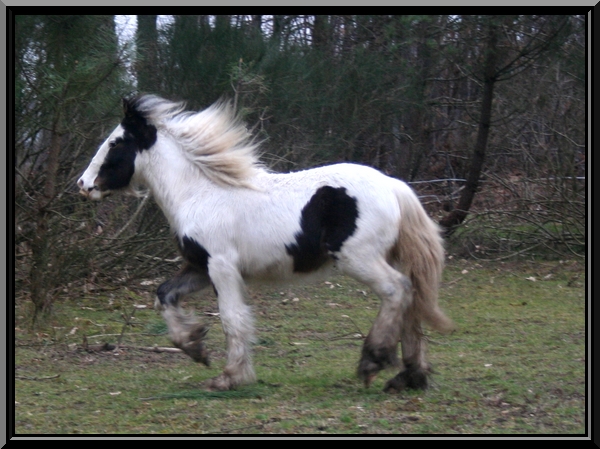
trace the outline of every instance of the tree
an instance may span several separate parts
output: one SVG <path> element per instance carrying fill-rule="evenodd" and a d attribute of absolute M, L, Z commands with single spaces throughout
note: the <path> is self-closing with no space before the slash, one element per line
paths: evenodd
<path fill-rule="evenodd" d="M 139 92 L 152 93 L 160 91 L 160 84 L 158 78 L 158 48 L 157 15 L 137 15 L 137 24 L 136 39 L 138 59 L 136 62 L 136 68 L 138 88 Z"/>
<path fill-rule="evenodd" d="M 91 126 L 101 121 L 111 97 L 120 65 L 113 16 L 17 16 L 15 33 L 18 44 L 16 59 L 16 112 L 16 171 L 18 178 L 16 196 L 18 239 L 31 245 L 31 257 L 28 280 L 31 299 L 34 305 L 33 320 L 42 312 L 48 312 L 56 295 L 56 289 L 64 277 L 71 261 L 69 257 L 70 233 L 65 233 L 65 226 L 73 225 L 67 221 L 60 222 L 65 208 L 69 208 L 70 196 L 63 194 L 71 188 L 77 172 L 75 162 L 80 160 L 82 144 Z M 97 38 L 91 42 L 88 38 L 90 34 Z M 56 247 L 64 248 L 62 252 L 55 252 Z"/>
<path fill-rule="evenodd" d="M 507 80 L 530 67 L 534 61 L 542 56 L 559 38 L 569 19 L 564 16 L 537 16 L 533 19 L 529 16 L 483 16 L 472 18 L 463 18 L 465 26 L 473 26 L 482 33 L 478 38 L 481 51 L 481 72 L 472 71 L 473 76 L 482 83 L 480 108 L 477 137 L 468 170 L 466 183 L 456 208 L 441 220 L 440 224 L 450 234 L 466 217 L 476 194 L 484 161 L 492 119 L 492 106 L 494 95 L 494 88 L 497 82 Z"/>

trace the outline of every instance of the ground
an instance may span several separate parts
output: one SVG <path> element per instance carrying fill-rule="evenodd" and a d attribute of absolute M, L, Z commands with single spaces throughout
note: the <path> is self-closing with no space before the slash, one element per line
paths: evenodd
<path fill-rule="evenodd" d="M 250 301 L 258 323 L 254 357 L 258 383 L 229 392 L 206 392 L 201 383 L 219 374 L 226 360 L 215 295 L 208 290 L 187 303 L 211 328 L 207 338 L 213 364 L 207 369 L 180 353 L 147 351 L 152 347 L 171 348 L 161 317 L 153 309 L 153 292 L 161 280 L 145 279 L 126 289 L 108 290 L 109 285 L 98 285 L 77 297 L 73 293 L 56 303 L 53 314 L 33 330 L 26 325 L 27 301 L 17 301 L 15 372 L 15 433 L 20 434 L 401 434 L 523 434 L 583 435 L 586 431 L 586 364 L 585 275 L 582 264 L 570 261 L 491 263 L 450 259 L 441 292 L 441 305 L 457 324 L 457 331 L 447 336 L 428 331 L 429 357 L 435 371 L 428 391 L 406 391 L 392 395 L 380 391 L 395 371 L 384 371 L 367 390 L 355 375 L 361 344 L 380 306 L 374 294 L 348 278 L 337 277 L 312 285 L 250 291 Z M 104 343 L 121 346 L 115 350 L 101 350 Z"/>

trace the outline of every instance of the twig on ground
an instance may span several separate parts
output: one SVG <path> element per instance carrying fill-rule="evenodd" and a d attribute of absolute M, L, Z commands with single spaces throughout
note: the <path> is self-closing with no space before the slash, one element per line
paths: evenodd
<path fill-rule="evenodd" d="M 365 339 L 366 337 L 362 332 L 358 326 L 352 318 L 348 316 L 348 320 L 349 318 L 352 323 L 353 323 L 356 328 L 362 339 Z"/>
<path fill-rule="evenodd" d="M 157 333 L 146 333 L 134 332 L 132 333 L 127 333 L 123 334 L 123 335 L 134 336 L 159 336 L 167 334 L 165 333 L 167 332 Z M 99 334 L 88 336 L 89 339 L 102 337 L 119 336 L 122 334 L 119 333 L 115 333 L 111 334 Z"/>
<path fill-rule="evenodd" d="M 183 352 L 180 348 L 154 346 L 150 347 L 146 347 L 123 345 L 118 346 L 107 343 L 95 345 L 89 345 L 86 343 L 84 343 L 83 348 L 87 351 L 95 352 L 104 351 L 113 351 L 119 349 L 128 349 L 139 350 L 148 352 L 165 353 L 181 353 Z"/>
<path fill-rule="evenodd" d="M 122 330 L 117 342 L 117 347 L 121 347 L 121 342 L 125 332 L 125 330 L 127 326 L 131 326 L 133 322 L 133 320 L 136 310 L 140 309 L 144 309 L 147 307 L 144 305 L 134 305 L 134 307 L 131 313 L 127 316 L 124 314 L 121 315 L 125 322 L 122 328 Z"/>
<path fill-rule="evenodd" d="M 330 341 L 333 341 L 347 339 L 355 340 L 358 339 L 364 339 L 365 337 L 363 334 L 359 333 L 349 333 L 341 336 L 330 339 Z"/>
<path fill-rule="evenodd" d="M 463 278 L 457 278 L 453 280 L 446 283 L 445 285 L 446 287 L 454 284 L 460 281 Z"/>
<path fill-rule="evenodd" d="M 56 374 L 58 375 L 48 376 L 35 377 L 23 376 L 15 376 L 16 379 L 31 380 L 36 380 L 34 381 L 43 380 L 54 379 L 60 377 L 60 374 Z"/>

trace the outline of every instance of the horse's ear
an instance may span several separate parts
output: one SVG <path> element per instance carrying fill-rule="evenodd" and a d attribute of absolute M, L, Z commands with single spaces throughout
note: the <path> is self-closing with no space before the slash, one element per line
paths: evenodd
<path fill-rule="evenodd" d="M 124 97 L 122 99 L 123 108 L 123 112 L 125 116 L 132 115 L 132 106 L 129 99 L 128 99 Z"/>
<path fill-rule="evenodd" d="M 122 127 L 134 136 L 137 146 L 141 150 L 150 148 L 156 141 L 156 136 L 157 132 L 156 127 L 149 123 L 142 112 L 139 111 L 137 107 L 137 101 L 139 97 L 126 98 L 122 98 L 124 117 L 121 122 Z"/>

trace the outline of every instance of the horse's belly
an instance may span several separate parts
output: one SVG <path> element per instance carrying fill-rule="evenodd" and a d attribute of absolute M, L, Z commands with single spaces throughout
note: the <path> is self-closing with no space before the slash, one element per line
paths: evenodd
<path fill-rule="evenodd" d="M 259 262 L 252 264 L 242 270 L 242 275 L 245 280 L 250 283 L 267 283 L 271 284 L 297 282 L 310 282 L 315 280 L 324 279 L 328 276 L 334 266 L 334 260 L 330 258 L 313 270 L 306 272 L 302 272 L 294 271 L 294 262 L 292 257 L 286 255 L 283 259 L 267 263 L 263 262 Z"/>

